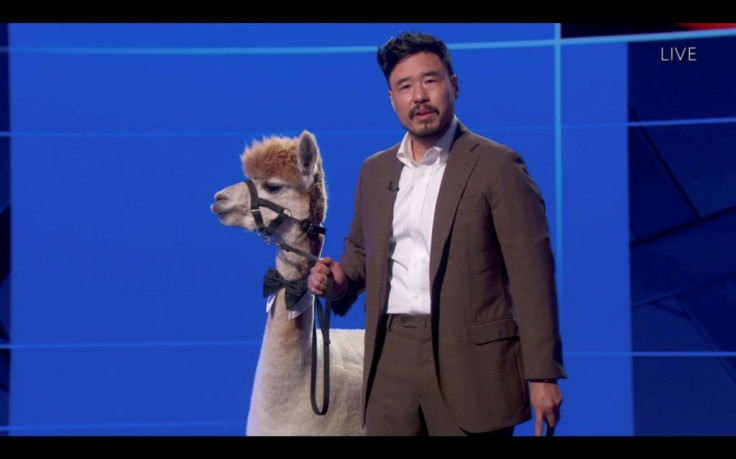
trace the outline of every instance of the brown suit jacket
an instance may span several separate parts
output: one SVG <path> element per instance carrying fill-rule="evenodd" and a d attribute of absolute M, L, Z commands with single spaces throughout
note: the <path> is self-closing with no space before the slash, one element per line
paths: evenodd
<path fill-rule="evenodd" d="M 529 419 L 531 414 L 526 379 L 566 378 L 562 362 L 553 258 L 543 200 L 521 157 L 509 148 L 473 133 L 459 123 L 446 166 L 436 206 L 430 256 L 430 273 L 433 345 L 438 382 L 447 405 L 460 427 L 470 432 L 482 432 L 511 426 Z M 334 305 L 336 314 L 343 315 L 361 292 L 365 291 L 366 324 L 363 393 L 364 414 L 385 332 L 385 311 L 388 289 L 389 240 L 391 236 L 395 188 L 403 166 L 396 157 L 398 144 L 366 159 L 362 165 L 355 195 L 354 216 L 341 261 L 348 280 L 348 290 Z"/>

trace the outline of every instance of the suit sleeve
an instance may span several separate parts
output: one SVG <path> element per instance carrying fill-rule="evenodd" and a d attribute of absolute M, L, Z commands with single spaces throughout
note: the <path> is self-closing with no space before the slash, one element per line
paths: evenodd
<path fill-rule="evenodd" d="M 524 378 L 529 379 L 566 378 L 566 373 L 563 367 L 561 341 L 559 332 L 557 296 L 555 282 L 555 266 L 552 252 L 544 202 L 540 191 L 529 173 L 521 156 L 514 151 L 508 150 L 502 153 L 494 166 L 491 202 L 494 224 L 498 237 L 507 271 L 512 299 L 519 323 L 519 331 L 523 358 Z"/>
<path fill-rule="evenodd" d="M 343 253 L 340 262 L 347 279 L 348 285 L 344 294 L 333 302 L 333 311 L 340 316 L 344 316 L 358 297 L 365 289 L 366 267 L 365 245 L 363 231 L 362 215 L 363 209 L 363 188 L 365 169 L 365 162 L 361 168 L 355 193 L 354 204 L 354 213 L 349 234 L 345 239 Z"/>

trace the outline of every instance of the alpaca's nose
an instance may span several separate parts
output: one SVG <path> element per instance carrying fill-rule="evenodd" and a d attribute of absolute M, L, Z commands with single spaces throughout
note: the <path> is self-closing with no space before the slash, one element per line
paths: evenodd
<path fill-rule="evenodd" d="M 219 214 L 223 212 L 227 206 L 228 197 L 227 194 L 222 191 L 215 193 L 215 203 L 211 204 L 210 208 L 213 213 Z"/>

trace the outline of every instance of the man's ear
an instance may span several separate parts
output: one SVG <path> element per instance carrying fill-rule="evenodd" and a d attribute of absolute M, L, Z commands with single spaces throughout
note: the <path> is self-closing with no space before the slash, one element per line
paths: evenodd
<path fill-rule="evenodd" d="M 394 111 L 396 111 L 396 109 L 393 98 L 392 92 L 389 88 L 388 93 L 387 91 L 390 101 L 391 105 Z"/>

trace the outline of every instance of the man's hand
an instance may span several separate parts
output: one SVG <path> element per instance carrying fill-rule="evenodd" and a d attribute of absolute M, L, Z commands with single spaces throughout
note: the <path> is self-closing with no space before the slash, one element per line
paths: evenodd
<path fill-rule="evenodd" d="M 333 296 L 338 297 L 342 295 L 347 287 L 347 283 L 345 275 L 340 264 L 329 257 L 325 257 L 316 262 L 310 271 L 308 279 L 308 287 L 310 292 L 318 296 L 324 296 L 326 292 L 327 282 L 327 276 L 332 272 L 333 280 Z"/>
<path fill-rule="evenodd" d="M 562 394 L 555 380 L 543 381 L 533 381 L 530 382 L 530 399 L 535 411 L 535 436 L 541 436 L 545 419 L 548 424 L 549 428 L 554 428 L 560 420 L 560 409 L 562 401 Z"/>

